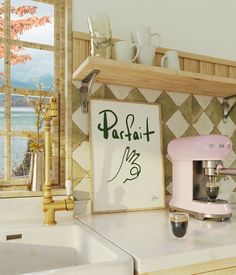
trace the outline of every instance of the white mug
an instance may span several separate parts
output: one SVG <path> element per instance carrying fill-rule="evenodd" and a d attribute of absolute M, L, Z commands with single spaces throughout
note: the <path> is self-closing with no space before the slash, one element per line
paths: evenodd
<path fill-rule="evenodd" d="M 138 63 L 146 65 L 150 65 L 151 66 L 153 65 L 156 51 L 156 46 L 152 45 L 149 45 L 147 44 L 140 47 L 140 51 L 137 59 Z"/>
<path fill-rule="evenodd" d="M 131 40 L 135 43 L 136 43 L 141 46 L 148 44 L 152 44 L 152 37 L 157 37 L 157 39 L 156 43 L 154 43 L 156 48 L 159 46 L 160 42 L 160 35 L 157 33 L 151 33 L 151 31 L 150 27 L 141 27 L 135 30 L 131 31 Z"/>
<path fill-rule="evenodd" d="M 168 69 L 175 70 L 180 70 L 180 66 L 179 62 L 178 55 L 177 51 L 171 51 L 173 50 L 165 52 L 165 54 L 161 59 L 161 67 L 170 68 Z"/>
<path fill-rule="evenodd" d="M 139 48 L 137 44 L 135 43 L 133 43 L 133 44 L 127 41 L 119 41 L 114 44 L 114 59 L 120 61 L 134 62 L 137 58 L 139 54 Z M 136 53 L 134 57 L 134 49 L 136 46 Z"/>

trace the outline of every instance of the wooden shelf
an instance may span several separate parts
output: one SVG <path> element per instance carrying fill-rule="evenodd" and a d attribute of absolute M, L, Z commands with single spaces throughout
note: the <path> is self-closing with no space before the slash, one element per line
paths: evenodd
<path fill-rule="evenodd" d="M 94 70 L 99 70 L 100 72 L 96 77 L 96 81 L 102 83 L 120 85 L 140 88 L 144 88 L 169 91 L 203 95 L 218 96 L 224 97 L 236 94 L 236 79 L 214 76 L 202 74 L 183 71 L 172 71 L 167 69 L 154 66 L 149 66 L 138 64 L 122 62 L 108 59 L 88 57 L 75 71 L 73 74 L 73 80 L 82 80 Z"/>

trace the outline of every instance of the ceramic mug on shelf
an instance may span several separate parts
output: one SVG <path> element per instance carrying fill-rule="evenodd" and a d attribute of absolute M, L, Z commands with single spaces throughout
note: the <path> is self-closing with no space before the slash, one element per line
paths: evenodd
<path fill-rule="evenodd" d="M 114 44 L 114 59 L 120 61 L 134 62 L 137 58 L 139 54 L 139 48 L 137 44 L 136 43 L 132 43 L 128 41 L 119 41 Z M 136 53 L 134 57 L 134 50 L 136 47 Z"/>
<path fill-rule="evenodd" d="M 139 54 L 137 60 L 138 63 L 141 64 L 148 65 L 152 66 L 154 62 L 156 50 L 156 46 L 152 45 L 150 45 L 146 44 L 139 48 Z"/>
<path fill-rule="evenodd" d="M 131 31 L 131 40 L 135 43 L 136 43 L 140 46 L 146 45 L 149 44 L 149 45 L 151 44 L 155 45 L 156 49 L 159 46 L 160 42 L 160 35 L 157 33 L 152 33 L 150 27 L 144 26 L 145 27 L 141 27 L 135 30 Z M 155 43 L 151 43 L 153 42 L 152 39 L 154 37 L 158 38 L 154 40 L 156 40 Z"/>
<path fill-rule="evenodd" d="M 161 67 L 163 67 L 173 70 L 180 70 L 180 66 L 179 62 L 178 53 L 177 51 L 169 50 L 171 51 L 167 51 L 163 57 L 161 59 Z"/>

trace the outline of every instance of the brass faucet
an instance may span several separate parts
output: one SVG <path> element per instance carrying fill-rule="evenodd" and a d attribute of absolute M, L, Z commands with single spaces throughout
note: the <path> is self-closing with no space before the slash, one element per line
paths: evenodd
<path fill-rule="evenodd" d="M 50 159 L 51 137 L 51 120 L 57 116 L 57 101 L 53 96 L 50 100 L 50 104 L 47 105 L 46 110 L 44 115 L 45 127 L 45 181 L 43 189 L 43 205 L 44 219 L 43 223 L 46 225 L 51 225 L 56 224 L 55 215 L 55 211 L 72 211 L 74 207 L 74 202 L 70 196 L 71 192 L 67 190 L 67 197 L 63 200 L 53 200 L 52 193 L 51 181 L 50 176 Z"/>

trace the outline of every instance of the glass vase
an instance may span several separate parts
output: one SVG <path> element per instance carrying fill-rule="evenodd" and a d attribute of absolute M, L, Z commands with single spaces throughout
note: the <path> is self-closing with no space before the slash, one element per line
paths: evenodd
<path fill-rule="evenodd" d="M 105 13 L 98 12 L 92 14 L 88 16 L 88 20 L 89 30 L 91 38 L 91 56 L 96 57 L 100 57 L 104 58 L 111 59 L 112 55 L 112 32 L 111 32 L 109 16 Z"/>

